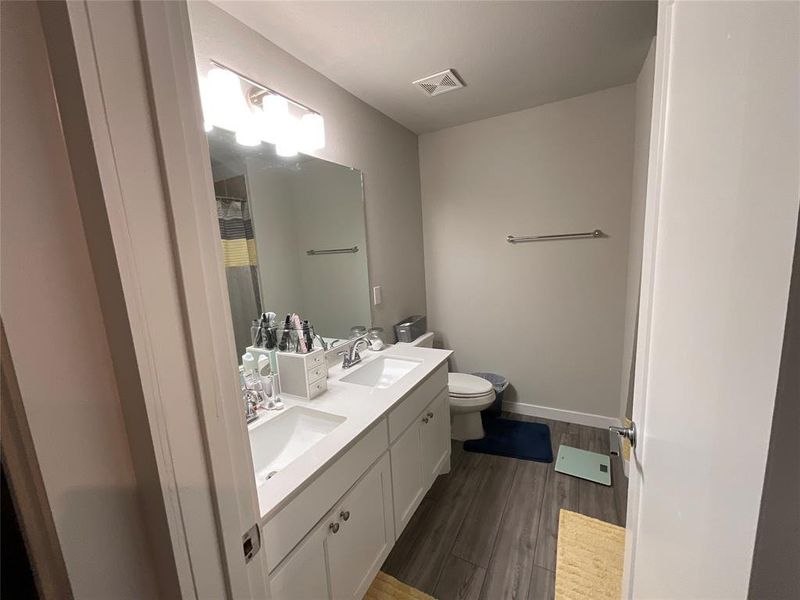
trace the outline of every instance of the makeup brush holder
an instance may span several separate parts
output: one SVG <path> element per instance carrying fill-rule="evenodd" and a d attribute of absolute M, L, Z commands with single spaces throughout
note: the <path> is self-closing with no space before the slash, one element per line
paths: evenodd
<path fill-rule="evenodd" d="M 315 334 L 313 324 L 304 329 L 279 327 L 275 328 L 278 352 L 285 352 L 302 354 L 306 354 L 314 350 L 314 344 Z"/>

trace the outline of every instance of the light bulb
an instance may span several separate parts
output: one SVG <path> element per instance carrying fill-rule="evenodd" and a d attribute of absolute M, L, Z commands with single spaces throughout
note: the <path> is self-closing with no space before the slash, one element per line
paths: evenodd
<path fill-rule="evenodd" d="M 269 94 L 263 97 L 261 110 L 256 112 L 258 122 L 259 134 L 262 140 L 268 143 L 277 144 L 285 135 L 285 130 L 289 121 L 289 109 L 287 100 L 283 97 L 275 94 Z"/>
<path fill-rule="evenodd" d="M 292 143 L 288 141 L 284 141 L 275 145 L 276 154 L 281 157 L 293 157 L 297 155 L 298 151 L 296 146 Z"/>
<path fill-rule="evenodd" d="M 239 77 L 230 71 L 217 67 L 210 70 L 207 77 L 206 93 L 209 116 L 208 120 L 210 124 L 230 131 L 237 131 L 240 123 L 249 112 L 241 87 L 241 83 Z"/>
<path fill-rule="evenodd" d="M 198 80 L 201 102 L 204 124 L 204 128 L 205 132 L 210 132 L 213 128 L 213 121 L 212 117 L 213 109 L 213 103 L 212 94 L 210 90 L 209 83 L 206 77 L 199 76 Z"/>
<path fill-rule="evenodd" d="M 280 138 L 276 141 L 275 146 L 277 155 L 283 157 L 291 157 L 296 156 L 298 149 L 299 130 L 300 122 L 294 117 L 287 115 L 284 121 L 282 129 L 280 133 Z"/>
<path fill-rule="evenodd" d="M 319 114 L 315 113 L 308 113 L 303 115 L 300 121 L 299 132 L 300 137 L 299 144 L 304 151 L 312 151 L 321 149 L 325 147 L 325 134 L 323 117 Z"/>
<path fill-rule="evenodd" d="M 240 112 L 235 130 L 235 141 L 241 145 L 252 147 L 257 146 L 261 143 L 261 139 L 259 133 L 256 116 L 247 106 Z"/>
<path fill-rule="evenodd" d="M 255 127 L 248 127 L 245 125 L 236 131 L 235 136 L 236 142 L 241 145 L 251 147 L 258 146 L 261 142 L 260 136 L 258 134 Z"/>

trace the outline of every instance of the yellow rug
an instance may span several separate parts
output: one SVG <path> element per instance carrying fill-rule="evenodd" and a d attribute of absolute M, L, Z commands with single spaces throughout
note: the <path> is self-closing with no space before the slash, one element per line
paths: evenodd
<path fill-rule="evenodd" d="M 555 595 L 555 600 L 619 600 L 621 596 L 625 535 L 624 528 L 570 511 L 561 509 L 559 517 Z"/>
<path fill-rule="evenodd" d="M 379 571 L 364 597 L 364 600 L 435 600 L 433 597 L 417 589 L 403 583 L 391 576 L 381 571 Z"/>

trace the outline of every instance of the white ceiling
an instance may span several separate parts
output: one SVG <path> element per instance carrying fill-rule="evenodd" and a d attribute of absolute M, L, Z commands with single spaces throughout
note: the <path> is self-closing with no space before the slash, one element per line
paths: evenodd
<path fill-rule="evenodd" d="M 384 1 L 356 2 L 329 1 L 259 2 L 236 0 L 215 0 L 216 4 L 260 34 L 377 109 L 417 133 L 433 131 L 635 81 L 655 30 L 656 2 L 583 0 L 502 2 L 406 2 Z M 430 98 L 410 82 L 448 68 L 456 69 L 467 88 Z"/>

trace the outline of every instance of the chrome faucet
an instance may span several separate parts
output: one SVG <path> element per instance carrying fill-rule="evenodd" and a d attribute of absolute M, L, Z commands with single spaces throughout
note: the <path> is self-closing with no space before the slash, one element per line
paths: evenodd
<path fill-rule="evenodd" d="M 246 411 L 245 415 L 247 425 L 257 419 L 257 410 L 261 404 L 262 400 L 258 391 L 244 387 L 242 389 Z"/>
<path fill-rule="evenodd" d="M 319 334 L 316 334 L 314 337 L 316 341 L 318 341 L 323 351 L 325 351 L 329 350 L 329 346 L 325 341 L 323 337 Z"/>
<path fill-rule="evenodd" d="M 364 349 L 369 348 L 369 344 L 365 338 L 367 334 L 364 334 L 352 340 L 352 343 L 348 350 L 342 350 L 336 354 L 343 357 L 342 366 L 343 369 L 347 369 L 361 362 L 362 358 L 358 350 L 359 344 L 364 343 Z"/>
<path fill-rule="evenodd" d="M 243 384 L 242 391 L 246 411 L 245 415 L 247 425 L 258 418 L 257 410 L 261 409 L 266 410 L 282 410 L 284 406 L 283 402 L 277 394 L 276 383 L 276 378 L 273 374 L 266 377 L 266 385 L 262 382 L 260 377 L 251 375 L 245 375 Z"/>

